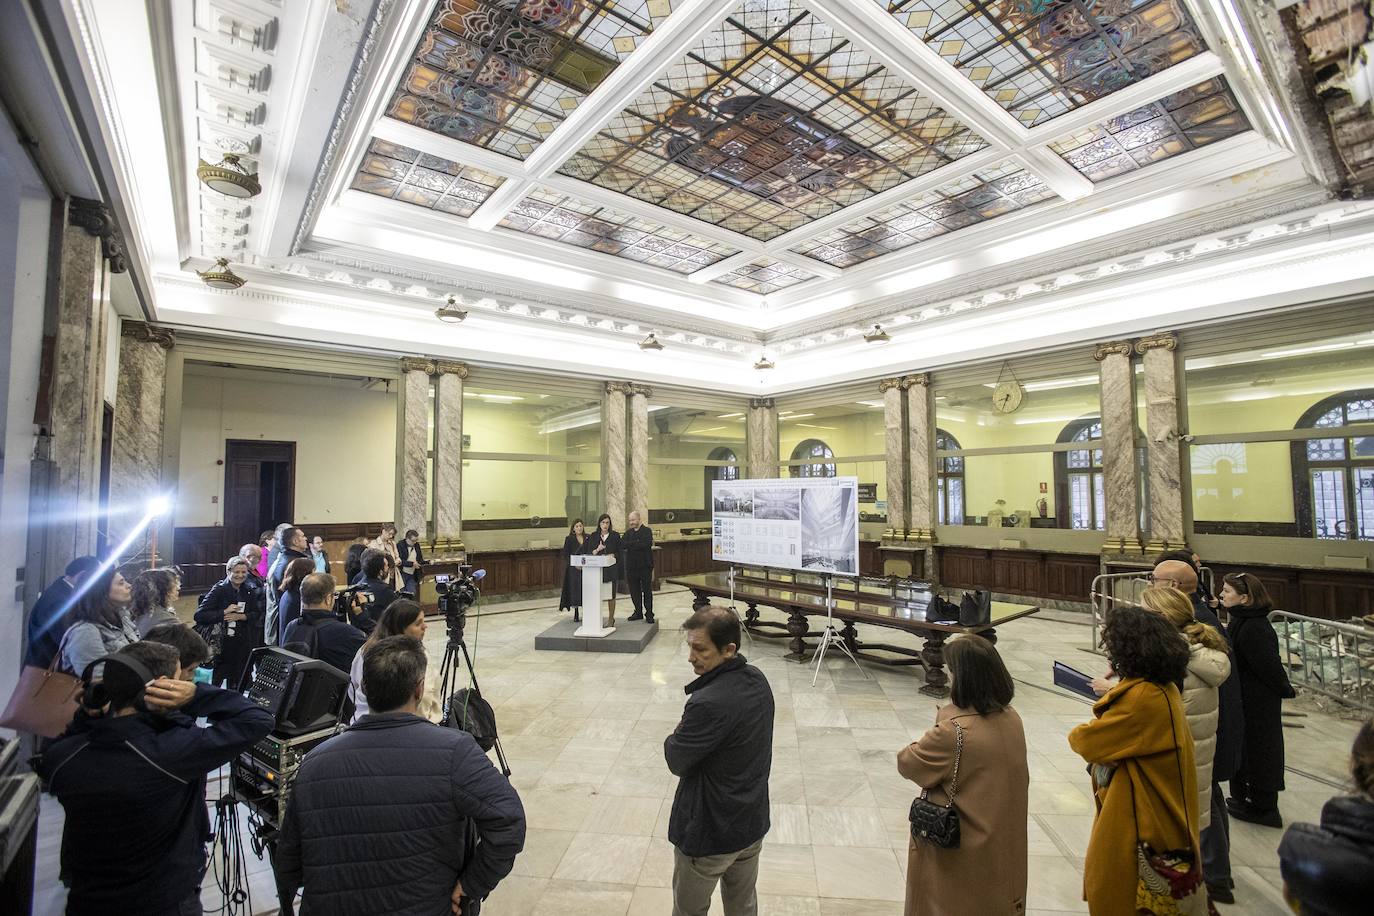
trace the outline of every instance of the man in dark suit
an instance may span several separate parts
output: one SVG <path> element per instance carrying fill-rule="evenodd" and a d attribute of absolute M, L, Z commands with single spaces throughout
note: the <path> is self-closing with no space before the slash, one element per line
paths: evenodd
<path fill-rule="evenodd" d="M 47 668 L 57 654 L 63 636 L 70 622 L 68 613 L 75 602 L 74 597 L 86 575 L 100 564 L 95 556 L 83 556 L 70 561 L 63 575 L 48 586 L 39 596 L 30 614 L 28 624 L 28 648 L 25 665 Z"/>
<path fill-rule="evenodd" d="M 628 529 L 621 537 L 627 583 L 634 610 L 628 619 L 632 621 L 643 620 L 650 624 L 654 623 L 652 586 L 653 570 L 653 559 L 652 555 L 653 537 L 652 529 L 643 524 L 639 511 L 631 511 L 627 517 Z"/>

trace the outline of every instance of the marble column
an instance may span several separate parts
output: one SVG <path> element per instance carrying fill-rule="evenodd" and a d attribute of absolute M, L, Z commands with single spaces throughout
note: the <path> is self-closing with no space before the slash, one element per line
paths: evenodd
<path fill-rule="evenodd" d="M 435 362 L 426 358 L 401 358 L 398 412 L 396 478 L 396 509 L 394 521 L 401 535 L 410 528 L 419 532 L 422 539 L 428 539 L 429 495 L 427 484 L 427 460 L 430 447 L 429 413 L 430 395 L 430 377 L 436 373 Z"/>
<path fill-rule="evenodd" d="M 101 453 L 104 400 L 106 315 L 110 269 L 120 267 L 111 260 L 106 239 L 117 234 L 107 209 L 95 201 L 69 200 L 66 224 L 62 231 L 55 331 L 50 339 L 52 350 L 51 374 L 44 380 L 39 402 L 46 396 L 48 412 L 38 420 L 48 435 L 41 437 L 36 458 L 49 460 L 47 487 L 42 512 L 48 522 L 44 536 L 43 569 L 31 571 L 45 583 L 53 580 L 73 557 L 97 552 Z"/>
<path fill-rule="evenodd" d="M 639 385 L 630 385 L 629 390 L 629 416 L 628 443 L 629 461 L 626 512 L 638 510 L 644 523 L 648 524 L 649 486 L 648 448 L 649 427 L 648 398 L 652 396 L 652 389 Z"/>
<path fill-rule="evenodd" d="M 904 539 L 908 528 L 907 503 L 906 497 L 908 488 L 906 411 L 905 394 L 899 378 L 881 379 L 879 386 L 883 401 L 886 484 L 886 496 L 888 527 L 885 538 Z"/>
<path fill-rule="evenodd" d="M 626 383 L 609 381 L 604 384 L 606 393 L 603 403 L 602 430 L 602 494 L 606 513 L 610 515 L 615 525 L 623 527 L 626 514 L 627 499 L 626 462 L 626 397 L 631 386 Z"/>
<path fill-rule="evenodd" d="M 469 373 L 468 367 L 460 362 L 437 360 L 435 364 L 437 379 L 433 484 L 434 530 L 431 534 L 431 543 L 442 541 L 449 547 L 461 548 L 462 544 L 463 409 L 464 383 Z"/>
<path fill-rule="evenodd" d="M 1152 553 L 1185 547 L 1181 474 L 1180 420 L 1177 387 L 1177 337 L 1171 333 L 1161 333 L 1137 340 L 1135 351 L 1143 356 L 1147 427 L 1150 521 L 1146 551 Z"/>
<path fill-rule="evenodd" d="M 141 518 L 141 510 L 162 488 L 165 404 L 169 353 L 176 341 L 172 330 L 150 326 L 142 321 L 122 322 L 116 396 L 112 430 L 109 490 L 110 520 L 110 537 L 118 543 Z M 159 555 L 168 556 L 172 544 L 159 545 Z"/>
<path fill-rule="evenodd" d="M 936 524 L 933 446 L 934 437 L 931 411 L 930 378 L 926 372 L 902 377 L 901 382 L 907 394 L 909 483 L 909 528 L 911 540 L 928 543 L 934 540 L 934 529 Z"/>
<path fill-rule="evenodd" d="M 778 454 L 778 432 L 776 407 L 773 398 L 752 398 L 749 403 L 747 418 L 748 477 L 755 479 L 777 478 L 780 474 Z"/>
<path fill-rule="evenodd" d="M 1097 345 L 1094 356 L 1100 365 L 1100 394 L 1103 454 L 1106 530 L 1104 552 L 1135 553 L 1140 551 L 1135 448 L 1136 414 L 1134 388 L 1133 348 L 1129 341 L 1113 341 Z"/>

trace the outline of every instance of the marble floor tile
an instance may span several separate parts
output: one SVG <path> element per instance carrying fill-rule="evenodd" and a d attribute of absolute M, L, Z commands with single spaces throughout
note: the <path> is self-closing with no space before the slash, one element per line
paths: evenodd
<path fill-rule="evenodd" d="M 513 874 L 502 881 L 482 905 L 482 913 L 486 916 L 524 916 L 534 911 L 537 904 L 549 885 L 549 879 L 545 877 L 536 878 Z"/>
<path fill-rule="evenodd" d="M 633 888 L 619 885 L 567 880 L 554 880 L 549 882 L 533 909 L 526 911 L 533 916 L 625 916 L 635 893 Z"/>
<path fill-rule="evenodd" d="M 820 896 L 876 900 L 900 901 L 904 899 L 904 883 L 895 852 L 888 848 L 879 849 L 862 847 L 827 846 L 819 844 L 813 847 L 816 866 L 816 876 Z"/>
<path fill-rule="evenodd" d="M 511 874 L 520 876 L 538 878 L 549 878 L 553 876 L 559 863 L 577 834 L 573 831 L 555 830 L 527 827 L 524 849 L 515 861 Z"/>
<path fill-rule="evenodd" d="M 770 803 L 770 826 L 768 841 L 786 845 L 810 845 L 812 841 L 807 806 L 799 804 L 786 804 Z"/>
<path fill-rule="evenodd" d="M 661 803 L 661 796 L 656 798 L 627 797 L 599 795 L 592 800 L 592 807 L 580 827 L 580 832 L 649 837 L 653 835 Z"/>
<path fill-rule="evenodd" d="M 1078 913 L 1087 912 L 1087 904 L 1082 900 L 1083 874 L 1065 857 L 1057 855 L 1032 857 L 1029 861 L 1027 899 L 1028 909 L 1035 908 Z"/>
<path fill-rule="evenodd" d="M 808 806 L 808 818 L 812 840 L 816 845 L 858 847 L 889 847 L 888 836 L 884 821 L 877 808 L 822 806 Z"/>
<path fill-rule="evenodd" d="M 561 860 L 553 876 L 556 880 L 567 881 L 636 885 L 650 842 L 648 836 L 622 836 L 607 834 L 580 833 L 575 836 Z"/>
<path fill-rule="evenodd" d="M 760 855 L 757 892 L 762 894 L 817 896 L 817 876 L 812 845 L 785 845 L 765 840 Z"/>
<path fill-rule="evenodd" d="M 831 898 L 820 898 L 819 903 L 820 916 L 902 916 L 904 909 L 903 902 Z"/>

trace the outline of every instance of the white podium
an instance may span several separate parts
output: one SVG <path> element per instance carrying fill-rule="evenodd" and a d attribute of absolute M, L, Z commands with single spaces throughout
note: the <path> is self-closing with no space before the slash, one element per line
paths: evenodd
<path fill-rule="evenodd" d="M 572 635 L 579 637 L 605 637 L 614 632 L 616 628 L 604 626 L 603 603 L 612 596 L 612 582 L 602 582 L 601 569 L 614 565 L 616 561 L 615 555 L 572 555 L 569 559 L 572 566 L 582 568 L 582 624 Z"/>

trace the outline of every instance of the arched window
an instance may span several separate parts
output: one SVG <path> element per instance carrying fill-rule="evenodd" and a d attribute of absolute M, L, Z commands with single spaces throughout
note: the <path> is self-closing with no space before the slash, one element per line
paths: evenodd
<path fill-rule="evenodd" d="M 1300 440 L 1292 444 L 1296 506 L 1300 532 L 1303 536 L 1330 539 L 1374 540 L 1374 436 Z M 1323 399 L 1303 414 L 1294 428 L 1335 428 L 1352 424 L 1374 422 L 1374 389 L 1356 389 Z"/>
<path fill-rule="evenodd" d="M 1084 449 L 1055 452 L 1055 480 L 1057 527 L 1079 530 L 1105 530 L 1105 499 L 1102 449 Z M 1059 435 L 1058 442 L 1085 442 L 1102 439 L 1102 429 L 1100 419 L 1096 417 L 1086 417 L 1070 422 Z"/>
<path fill-rule="evenodd" d="M 960 457 L 936 458 L 937 480 L 937 524 L 960 525 L 964 524 L 964 459 Z M 961 448 L 959 443 L 952 435 L 941 429 L 936 429 L 936 450 L 957 450 Z"/>
<path fill-rule="evenodd" d="M 709 465 L 705 467 L 705 500 L 704 504 L 709 512 L 711 505 L 712 481 L 732 481 L 740 479 L 740 469 L 738 463 L 738 456 L 732 448 L 722 446 L 714 449 L 707 456 L 707 461 L 726 461 L 732 463 L 728 465 Z"/>
<path fill-rule="evenodd" d="M 794 449 L 791 456 L 792 462 L 802 462 L 806 459 L 818 459 L 804 463 L 794 463 L 790 465 L 790 477 L 836 477 L 836 465 L 831 461 L 833 453 L 830 447 L 819 439 L 807 439 L 799 443 Z"/>

